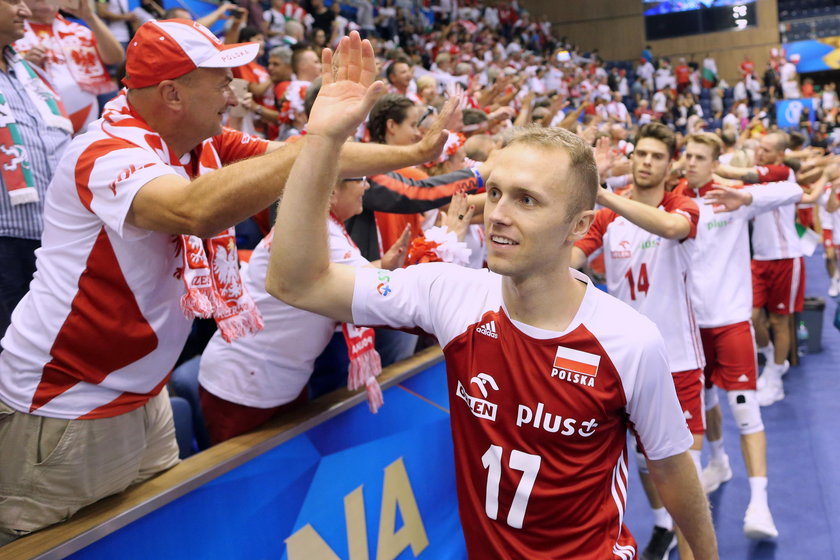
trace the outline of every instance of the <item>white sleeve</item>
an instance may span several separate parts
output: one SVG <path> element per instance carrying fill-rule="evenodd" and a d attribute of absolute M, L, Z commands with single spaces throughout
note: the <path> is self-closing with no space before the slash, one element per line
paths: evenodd
<path fill-rule="evenodd" d="M 637 332 L 639 344 L 638 353 L 633 358 L 636 362 L 630 375 L 622 375 L 627 398 L 627 412 L 648 458 L 652 460 L 663 459 L 686 451 L 693 444 L 693 438 L 689 430 L 677 396 L 667 357 L 664 341 L 656 328 L 651 324 L 648 333 Z"/>
<path fill-rule="evenodd" d="M 771 210 L 780 206 L 796 203 L 801 199 L 803 192 L 802 188 L 797 184 L 793 182 L 776 182 L 765 184 L 746 187 L 745 189 L 752 194 L 753 200 L 751 204 L 747 207 L 749 217 L 753 217 L 757 215 Z"/>
<path fill-rule="evenodd" d="M 330 261 L 336 263 L 348 265 L 356 267 L 363 267 L 367 266 L 371 263 L 362 256 L 358 248 L 350 242 L 344 231 L 330 220 L 328 222 L 328 238 L 330 253 Z"/>
<path fill-rule="evenodd" d="M 93 160 L 87 185 L 91 195 L 90 210 L 120 236 L 137 235 L 141 231 L 137 228 L 125 229 L 125 221 L 134 198 L 141 188 L 154 179 L 166 175 L 178 175 L 173 169 L 164 163 L 155 155 L 144 149 L 127 147 L 109 152 Z M 79 162 L 76 167 L 76 176 L 85 171 L 86 164 Z M 143 235 L 147 235 L 149 231 L 141 230 Z"/>
<path fill-rule="evenodd" d="M 384 326 L 403 329 L 418 328 L 437 337 L 439 343 L 443 348 L 454 338 L 464 332 L 469 325 L 476 323 L 487 309 L 499 309 L 501 300 L 500 278 L 485 270 L 476 270 L 445 263 L 426 263 L 392 271 L 372 268 L 357 269 L 352 306 L 353 323 L 362 326 Z"/>

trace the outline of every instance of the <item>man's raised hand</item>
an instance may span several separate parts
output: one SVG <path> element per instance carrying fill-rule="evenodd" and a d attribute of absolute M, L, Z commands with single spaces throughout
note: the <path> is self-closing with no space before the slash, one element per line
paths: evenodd
<path fill-rule="evenodd" d="M 449 136 L 448 128 L 452 126 L 457 119 L 456 113 L 461 111 L 460 106 L 462 102 L 462 94 L 448 98 L 438 116 L 418 144 L 422 157 L 426 161 L 436 160 L 441 153 Z"/>
<path fill-rule="evenodd" d="M 355 131 L 359 124 L 365 120 L 370 110 L 381 95 L 386 92 L 386 86 L 380 81 L 374 81 L 377 74 L 373 49 L 369 41 L 362 41 L 357 31 L 352 31 L 349 36 L 342 38 L 334 57 L 331 49 L 325 48 L 322 55 L 322 85 L 311 112 L 307 127 L 308 134 L 324 136 L 343 141 Z"/>

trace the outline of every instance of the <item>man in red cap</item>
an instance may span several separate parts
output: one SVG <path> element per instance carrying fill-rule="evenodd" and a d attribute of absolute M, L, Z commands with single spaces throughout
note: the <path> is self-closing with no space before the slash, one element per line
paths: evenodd
<path fill-rule="evenodd" d="M 144 23 L 127 48 L 125 89 L 106 107 L 103 116 L 68 146 L 47 195 L 44 232 L 34 281 L 12 318 L 0 358 L 0 544 L 70 517 L 82 507 L 150 477 L 179 462 L 171 411 L 164 387 L 191 328 L 193 316 L 214 317 L 226 341 L 261 329 L 262 319 L 240 281 L 232 226 L 276 201 L 301 146 L 266 142 L 222 127 L 224 112 L 237 103 L 230 85 L 232 67 L 250 62 L 259 51 L 256 43 L 223 45 L 204 26 L 185 19 Z M 410 147 L 351 144 L 342 149 L 339 165 L 343 176 L 361 176 L 417 164 L 435 157 L 443 145 L 442 122 L 424 140 Z"/>

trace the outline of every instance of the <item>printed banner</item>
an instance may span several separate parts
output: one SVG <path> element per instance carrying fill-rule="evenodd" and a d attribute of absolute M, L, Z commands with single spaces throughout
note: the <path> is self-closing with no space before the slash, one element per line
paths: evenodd
<path fill-rule="evenodd" d="M 840 37 L 835 36 L 785 43 L 783 47 L 788 57 L 795 54 L 800 55 L 800 60 L 796 65 L 798 74 L 804 73 L 840 69 Z"/>
<path fill-rule="evenodd" d="M 816 112 L 814 109 L 813 100 L 809 98 L 797 99 L 779 101 L 776 102 L 776 107 L 777 123 L 780 128 L 799 128 L 799 125 L 803 109 L 809 109 L 809 121 L 812 123 L 816 122 Z"/>
<path fill-rule="evenodd" d="M 110 558 L 172 560 L 195 558 L 310 560 L 357 560 L 426 558 L 436 560 L 461 560 L 467 556 L 458 516 L 444 364 L 441 362 L 386 391 L 385 405 L 376 416 L 369 412 L 364 402 L 244 464 L 70 556 L 73 560 Z"/>

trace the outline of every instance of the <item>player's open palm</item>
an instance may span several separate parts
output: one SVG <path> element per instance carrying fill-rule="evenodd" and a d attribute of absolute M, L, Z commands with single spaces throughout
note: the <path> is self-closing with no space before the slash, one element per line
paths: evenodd
<path fill-rule="evenodd" d="M 386 87 L 382 82 L 374 81 L 376 74 L 375 58 L 371 44 L 366 40 L 362 41 L 358 33 L 354 31 L 342 39 L 334 56 L 330 49 L 324 49 L 322 56 L 322 85 L 311 112 L 307 128 L 309 134 L 321 135 L 343 140 L 354 132 L 358 126 L 367 116 L 370 110 L 380 96 L 385 93 Z"/>

